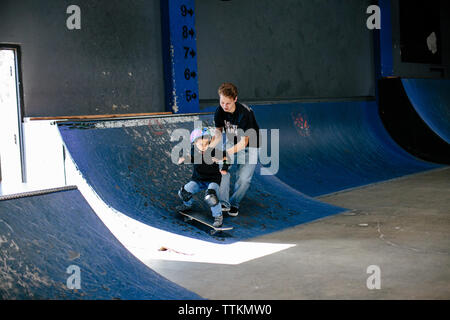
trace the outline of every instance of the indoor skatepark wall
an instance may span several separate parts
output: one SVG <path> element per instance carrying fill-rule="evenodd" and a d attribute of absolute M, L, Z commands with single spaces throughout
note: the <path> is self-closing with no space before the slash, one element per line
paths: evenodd
<path fill-rule="evenodd" d="M 332 0 L 312 1 L 285 0 L 281 2 L 265 0 L 227 1 L 200 1 L 195 1 L 196 14 L 198 77 L 200 100 L 217 100 L 217 86 L 226 81 L 235 83 L 239 89 L 239 96 L 242 101 L 272 101 L 315 97 L 323 98 L 375 96 L 375 83 L 373 41 L 373 31 L 366 27 L 366 9 L 373 1 L 365 0 L 356 0 L 336 1 Z"/>
<path fill-rule="evenodd" d="M 81 8 L 81 30 L 68 30 L 66 20 L 71 16 L 65 12 L 70 3 L 50 0 L 2 0 L 0 14 L 0 42 L 20 45 L 25 117 L 124 114 L 165 111 L 163 59 L 160 0 L 106 1 L 79 0 L 76 4 Z M 375 92 L 372 34 L 366 27 L 366 10 L 372 1 L 364 0 L 284 1 L 282 6 L 271 0 L 245 1 L 195 1 L 195 9 L 198 67 L 199 95 L 200 99 L 217 99 L 216 89 L 223 81 L 233 81 L 239 86 L 245 99 L 289 99 L 303 97 L 330 97 L 373 96 Z"/>
<path fill-rule="evenodd" d="M 0 7 L 0 44 L 4 43 L 19 44 L 21 49 L 21 66 L 23 78 L 24 117 L 89 115 L 158 112 L 164 111 L 164 87 L 162 62 L 160 0 L 109 1 L 105 0 L 80 0 L 75 3 L 65 1 L 43 0 L 38 1 L 28 0 L 2 0 Z M 81 28 L 71 30 L 66 27 L 66 22 L 72 14 L 67 14 L 67 8 L 73 4 L 80 8 Z"/>
<path fill-rule="evenodd" d="M 96 299 L 199 299 L 199 296 L 169 281 L 150 269 L 134 257 L 109 231 L 91 208 L 78 190 L 73 189 L 28 196 L 0 197 L 0 299 Z M 80 281 L 78 289 L 75 282 L 67 281 L 74 271 L 66 272 L 71 265 L 79 268 Z M 69 289 L 68 284 L 76 286 Z"/>

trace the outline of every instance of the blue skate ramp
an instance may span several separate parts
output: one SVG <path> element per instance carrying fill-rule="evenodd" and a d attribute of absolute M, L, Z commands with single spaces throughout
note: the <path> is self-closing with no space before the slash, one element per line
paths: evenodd
<path fill-rule="evenodd" d="M 305 194 L 314 197 L 407 175 L 439 167 L 440 166 L 417 159 L 398 146 L 390 137 L 379 118 L 377 104 L 373 101 L 357 101 L 353 102 L 304 103 L 252 106 L 260 128 L 279 129 L 280 145 L 280 167 L 276 177 L 285 183 Z"/>
<path fill-rule="evenodd" d="M 95 214 L 78 190 L 66 190 L 39 195 L 3 200 L 0 196 L 0 300 L 21 299 L 134 299 L 199 299 L 199 296 L 169 281 L 147 267 L 139 261 L 120 244 Z M 74 269 L 67 271 L 70 266 L 77 266 L 79 270 L 80 288 L 68 288 L 67 283 L 69 277 L 76 275 Z M 69 280 L 69 285 L 78 285 L 73 278 Z"/>
<path fill-rule="evenodd" d="M 224 223 L 235 228 L 223 236 L 212 237 L 206 232 L 193 225 L 184 222 L 174 208 L 181 203 L 176 192 L 190 179 L 192 172 L 192 165 L 177 165 L 172 163 L 170 156 L 172 149 L 178 141 L 171 141 L 171 134 L 174 130 L 182 128 L 190 130 L 194 129 L 194 120 L 200 120 L 209 125 L 213 125 L 213 115 L 192 115 L 190 116 L 172 116 L 144 119 L 86 122 L 71 122 L 59 123 L 60 133 L 71 156 L 86 180 L 106 204 L 136 220 L 160 229 L 190 237 L 220 243 L 230 243 L 283 229 L 330 215 L 345 211 L 346 209 L 326 204 L 308 197 L 287 185 L 274 176 L 261 176 L 257 167 L 250 189 L 241 204 L 240 213 L 237 218 L 225 217 Z M 198 195 L 195 209 L 204 211 L 206 215 L 210 216 L 209 210 Z"/>
<path fill-rule="evenodd" d="M 424 122 L 441 138 L 448 143 L 450 143 L 450 80 L 444 79 L 402 79 L 402 83 L 411 103 Z"/>

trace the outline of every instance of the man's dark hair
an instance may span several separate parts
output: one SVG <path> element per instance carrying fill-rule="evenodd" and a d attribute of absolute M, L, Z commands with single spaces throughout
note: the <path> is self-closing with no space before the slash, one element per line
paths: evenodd
<path fill-rule="evenodd" d="M 230 83 L 224 83 L 219 87 L 218 92 L 218 94 L 227 97 L 234 99 L 238 96 L 238 90 L 236 86 L 234 84 Z"/>

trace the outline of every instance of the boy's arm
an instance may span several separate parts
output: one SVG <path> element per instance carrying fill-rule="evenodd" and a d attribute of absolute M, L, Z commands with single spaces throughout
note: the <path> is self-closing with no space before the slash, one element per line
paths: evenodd
<path fill-rule="evenodd" d="M 191 149 L 191 153 L 186 155 L 185 157 L 180 157 L 178 161 L 178 164 L 183 164 L 181 163 L 190 164 L 192 163 L 193 156 L 193 153 L 194 151 L 192 147 Z"/>

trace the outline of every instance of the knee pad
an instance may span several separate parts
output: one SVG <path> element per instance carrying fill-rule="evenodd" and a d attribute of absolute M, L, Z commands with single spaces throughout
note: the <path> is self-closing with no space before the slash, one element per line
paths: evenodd
<path fill-rule="evenodd" d="M 189 192 L 184 189 L 184 185 L 178 192 L 178 195 L 182 201 L 187 202 L 192 199 L 192 193 Z"/>
<path fill-rule="evenodd" d="M 216 206 L 219 202 L 217 195 L 215 190 L 211 189 L 208 189 L 207 191 L 204 199 L 207 204 L 211 207 L 212 207 Z"/>

